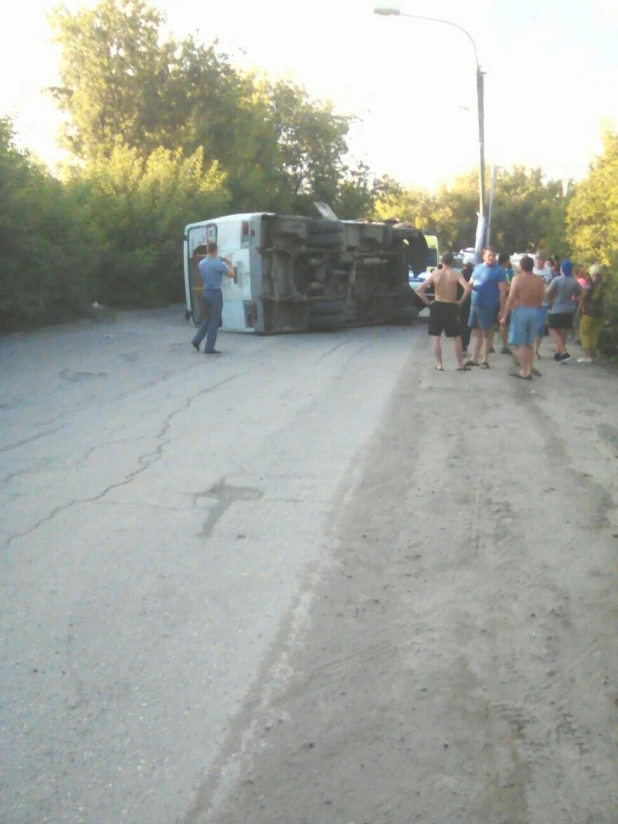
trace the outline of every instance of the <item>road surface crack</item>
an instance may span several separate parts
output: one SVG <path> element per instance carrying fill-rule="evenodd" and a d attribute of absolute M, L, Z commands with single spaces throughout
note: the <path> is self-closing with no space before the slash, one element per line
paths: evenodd
<path fill-rule="evenodd" d="M 182 406 L 174 410 L 166 417 L 158 434 L 153 437 L 160 442 L 155 450 L 146 453 L 138 457 L 139 466 L 131 472 L 122 480 L 109 485 L 101 492 L 95 496 L 84 498 L 76 499 L 55 508 L 46 516 L 38 521 L 29 529 L 19 533 L 12 533 L 5 544 L 8 549 L 14 540 L 31 535 L 44 525 L 55 519 L 57 515 L 77 505 L 85 503 L 94 503 L 100 501 L 112 491 L 130 484 L 140 475 L 162 458 L 165 447 L 172 441 L 166 437 L 174 418 L 186 411 L 199 398 L 236 379 L 238 375 L 234 375 L 209 386 L 189 397 Z"/>
<path fill-rule="evenodd" d="M 47 436 L 47 435 L 56 433 L 66 427 L 63 425 L 39 433 L 4 447 L 0 448 L 0 453 L 6 452 L 10 451 Z"/>

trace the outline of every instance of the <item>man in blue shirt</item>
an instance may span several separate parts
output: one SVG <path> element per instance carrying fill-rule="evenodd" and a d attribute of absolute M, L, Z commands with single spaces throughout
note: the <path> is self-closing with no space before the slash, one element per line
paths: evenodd
<path fill-rule="evenodd" d="M 215 348 L 218 330 L 221 325 L 223 303 L 221 286 L 223 275 L 234 279 L 235 273 L 230 257 L 226 258 L 225 262 L 218 257 L 218 247 L 216 243 L 210 241 L 207 245 L 207 256 L 200 261 L 198 266 L 203 282 L 202 302 L 204 314 L 204 320 L 191 343 L 198 352 L 202 341 L 206 336 L 205 354 L 210 355 L 221 354 Z"/>
<path fill-rule="evenodd" d="M 487 246 L 483 254 L 483 263 L 477 265 L 473 272 L 471 281 L 472 285 L 471 309 L 469 319 L 469 327 L 474 330 L 474 340 L 472 354 L 472 359 L 465 365 L 472 366 L 479 366 L 479 355 L 482 349 L 482 360 L 480 364 L 482 369 L 489 369 L 488 357 L 491 346 L 494 328 L 500 310 L 504 308 L 508 289 L 504 269 L 496 263 L 496 252 Z"/>

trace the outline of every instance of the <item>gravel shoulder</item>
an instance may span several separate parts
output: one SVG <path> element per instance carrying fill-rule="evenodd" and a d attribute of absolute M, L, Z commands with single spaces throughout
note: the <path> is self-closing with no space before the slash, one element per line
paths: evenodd
<path fill-rule="evenodd" d="M 418 336 L 383 421 L 358 460 L 361 464 L 346 494 L 333 505 L 330 527 L 334 550 L 305 583 L 304 595 L 285 621 L 255 684 L 183 824 L 238 824 L 400 824 L 404 822 L 475 824 L 616 824 L 618 806 L 618 586 L 618 384 L 615 373 L 600 366 L 554 365 L 548 344 L 544 346 L 543 377 L 529 384 L 509 379 L 507 359 L 497 354 L 488 373 L 456 374 L 447 349 L 444 374 L 433 373 L 426 338 Z"/>

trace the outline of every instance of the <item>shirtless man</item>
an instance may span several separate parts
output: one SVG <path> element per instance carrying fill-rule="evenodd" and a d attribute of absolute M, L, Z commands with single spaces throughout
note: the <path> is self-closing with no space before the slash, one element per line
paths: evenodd
<path fill-rule="evenodd" d="M 505 325 L 510 314 L 509 344 L 517 346 L 517 357 L 521 368 L 509 373 L 513 377 L 531 381 L 535 352 L 535 340 L 538 330 L 540 313 L 545 297 L 545 285 L 543 279 L 533 273 L 534 267 L 534 262 L 530 256 L 524 256 L 520 262 L 520 273 L 513 278 L 508 298 L 500 319 L 500 324 Z"/>
<path fill-rule="evenodd" d="M 454 258 L 453 253 L 447 252 L 442 255 L 443 268 L 435 270 L 419 287 L 417 294 L 430 309 L 429 333 L 434 339 L 434 351 L 437 371 L 444 371 L 441 347 L 441 337 L 443 330 L 448 338 L 454 338 L 457 362 L 458 366 L 457 371 L 470 371 L 470 367 L 464 366 L 460 324 L 459 319 L 459 308 L 469 295 L 471 291 L 471 284 L 467 282 L 460 271 L 453 268 Z M 435 288 L 435 298 L 433 302 L 429 301 L 425 294 L 426 289 L 433 284 Z M 464 293 L 457 301 L 458 285 L 462 287 Z"/>

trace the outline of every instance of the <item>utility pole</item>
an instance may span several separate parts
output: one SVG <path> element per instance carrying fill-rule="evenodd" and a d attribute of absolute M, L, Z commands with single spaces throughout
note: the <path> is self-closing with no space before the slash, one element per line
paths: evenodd
<path fill-rule="evenodd" d="M 489 203 L 487 227 L 486 242 L 487 247 L 491 245 L 491 231 L 495 191 L 496 169 L 495 161 L 492 165 L 492 169 L 490 189 Z"/>
<path fill-rule="evenodd" d="M 377 7 L 373 10 L 376 15 L 403 17 L 447 25 L 457 29 L 467 37 L 473 47 L 476 65 L 477 106 L 478 110 L 479 142 L 479 212 L 475 248 L 478 259 L 482 248 L 485 244 L 486 226 L 485 201 L 485 146 L 484 123 L 484 75 L 479 60 L 476 44 L 471 34 L 464 28 L 453 21 L 421 15 L 405 13 L 395 6 L 386 5 Z"/>
<path fill-rule="evenodd" d="M 477 60 L 477 69 L 476 73 L 479 138 L 479 214 L 482 220 L 485 215 L 485 147 L 484 124 L 484 73 Z M 488 228 L 492 218 L 490 216 L 488 222 Z M 489 237 L 489 227 L 487 233 Z M 490 243 L 488 238 L 487 243 Z"/>

